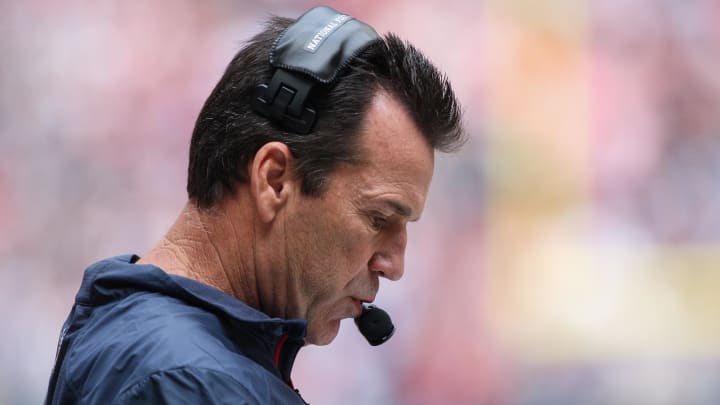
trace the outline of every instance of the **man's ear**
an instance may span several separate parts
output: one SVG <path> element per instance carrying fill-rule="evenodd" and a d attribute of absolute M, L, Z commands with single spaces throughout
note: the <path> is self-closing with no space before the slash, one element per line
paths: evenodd
<path fill-rule="evenodd" d="M 280 142 L 269 142 L 261 147 L 256 154 L 249 168 L 249 177 L 252 196 L 261 220 L 267 223 L 272 221 L 287 202 L 288 198 L 295 186 L 295 178 L 292 155 L 287 145 Z"/>

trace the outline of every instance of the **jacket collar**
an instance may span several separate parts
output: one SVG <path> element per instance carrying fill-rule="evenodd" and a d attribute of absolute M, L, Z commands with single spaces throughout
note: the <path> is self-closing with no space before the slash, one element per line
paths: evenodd
<path fill-rule="evenodd" d="M 122 299 L 136 292 L 155 292 L 181 299 L 193 305 L 220 315 L 239 326 L 262 332 L 274 350 L 273 356 L 274 364 L 284 381 L 290 384 L 290 372 L 299 349 L 303 346 L 307 328 L 307 322 L 301 319 L 287 320 L 272 318 L 237 299 L 213 287 L 191 279 L 166 273 L 155 265 L 139 265 L 134 263 L 140 258 L 136 255 L 124 255 L 103 260 L 90 266 L 85 272 L 81 286 L 76 296 L 76 303 L 80 305 L 95 306 L 105 304 Z"/>

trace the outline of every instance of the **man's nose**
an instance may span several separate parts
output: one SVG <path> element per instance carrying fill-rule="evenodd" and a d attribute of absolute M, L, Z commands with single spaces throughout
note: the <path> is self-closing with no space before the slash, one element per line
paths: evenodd
<path fill-rule="evenodd" d="M 402 227 L 389 235 L 384 242 L 380 250 L 373 255 L 369 263 L 369 270 L 379 273 L 380 276 L 393 281 L 399 280 L 404 275 L 404 258 L 407 238 L 404 224 Z"/>

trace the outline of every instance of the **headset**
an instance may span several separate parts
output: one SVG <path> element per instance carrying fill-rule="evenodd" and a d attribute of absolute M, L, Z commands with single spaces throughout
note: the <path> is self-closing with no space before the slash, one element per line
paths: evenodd
<path fill-rule="evenodd" d="M 336 83 L 340 74 L 356 56 L 369 46 L 381 39 L 372 27 L 352 17 L 325 6 L 320 6 L 311 9 L 301 16 L 278 37 L 271 48 L 269 60 L 270 64 L 275 70 L 269 84 L 261 84 L 256 87 L 252 103 L 253 110 L 286 130 L 300 134 L 309 134 L 317 120 L 317 111 L 311 102 L 313 89 L 319 86 L 330 86 Z M 355 320 L 358 329 L 372 346 L 376 346 L 385 342 L 394 334 L 395 328 L 389 316 L 386 312 L 374 305 L 363 305 L 363 311 Z"/>

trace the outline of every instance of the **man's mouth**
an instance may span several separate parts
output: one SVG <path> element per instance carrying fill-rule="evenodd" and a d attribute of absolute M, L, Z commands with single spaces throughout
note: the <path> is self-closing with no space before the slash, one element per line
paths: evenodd
<path fill-rule="evenodd" d="M 371 303 L 374 301 L 374 297 L 368 297 L 360 298 L 352 296 L 351 298 L 355 306 L 356 313 L 352 317 L 356 317 L 362 314 L 363 308 L 363 304 L 367 303 Z"/>

